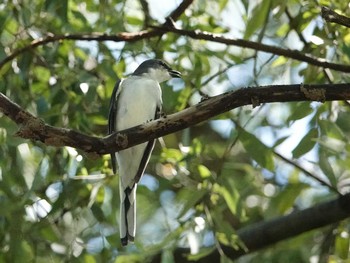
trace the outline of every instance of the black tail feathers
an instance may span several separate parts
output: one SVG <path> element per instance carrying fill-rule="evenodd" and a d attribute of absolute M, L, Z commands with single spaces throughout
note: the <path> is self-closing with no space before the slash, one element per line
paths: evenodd
<path fill-rule="evenodd" d="M 128 186 L 124 191 L 126 196 L 124 203 L 125 218 L 124 216 L 125 223 L 126 229 L 126 233 L 125 237 L 121 238 L 121 244 L 124 246 L 128 245 L 128 242 L 134 242 L 134 238 L 133 236 L 129 234 L 128 227 L 128 222 L 127 218 L 128 212 L 130 208 L 130 204 L 129 197 L 130 194 L 132 189 L 131 190 Z"/>

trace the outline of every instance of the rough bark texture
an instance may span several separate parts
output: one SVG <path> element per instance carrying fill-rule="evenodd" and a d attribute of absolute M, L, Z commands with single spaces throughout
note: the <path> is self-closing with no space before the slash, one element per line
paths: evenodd
<path fill-rule="evenodd" d="M 157 120 L 122 131 L 103 138 L 94 137 L 70 129 L 58 128 L 49 125 L 39 118 L 34 116 L 9 100 L 6 96 L 0 93 L 0 112 L 2 112 L 19 125 L 18 136 L 36 141 L 40 141 L 48 145 L 59 147 L 62 146 L 70 146 L 84 151 L 88 153 L 101 154 L 105 154 L 113 152 L 139 144 L 183 129 L 194 125 L 235 108 L 247 105 L 258 106 L 262 103 L 299 101 L 319 101 L 350 100 L 350 84 L 333 84 L 311 85 L 302 84 L 298 85 L 276 85 L 260 87 L 244 88 L 208 98 L 195 105 L 184 110 L 161 118 Z"/>

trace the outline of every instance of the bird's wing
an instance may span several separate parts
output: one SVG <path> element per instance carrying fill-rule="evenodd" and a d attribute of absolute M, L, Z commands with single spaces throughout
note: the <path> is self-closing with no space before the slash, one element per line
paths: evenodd
<path fill-rule="evenodd" d="M 116 127 L 117 101 L 117 97 L 119 93 L 120 95 L 120 90 L 121 80 L 119 80 L 115 85 L 112 93 L 109 107 L 108 126 L 108 134 L 111 134 L 116 131 Z M 111 156 L 111 161 L 114 174 L 115 172 L 116 174 L 116 157 L 114 153 L 112 153 Z"/>
<path fill-rule="evenodd" d="M 149 141 L 146 147 L 143 155 L 137 172 L 135 176 L 134 181 L 136 183 L 138 183 L 142 176 L 144 172 L 151 155 L 153 149 L 155 144 L 155 140 L 150 140 L 152 141 Z M 160 106 L 157 106 L 155 114 L 154 119 L 158 119 L 161 115 L 161 110 Z"/>

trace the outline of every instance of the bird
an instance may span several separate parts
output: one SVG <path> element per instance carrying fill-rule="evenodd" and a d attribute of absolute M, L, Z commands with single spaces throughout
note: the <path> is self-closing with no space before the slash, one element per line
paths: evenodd
<path fill-rule="evenodd" d="M 124 79 L 119 80 L 115 85 L 110 101 L 108 121 L 108 134 L 109 134 L 136 126 L 161 117 L 162 103 L 162 93 L 160 83 L 175 78 L 181 78 L 181 73 L 173 69 L 163 61 L 158 59 L 150 59 L 141 63 L 131 75 Z M 138 183 L 142 177 L 151 155 L 156 140 L 152 140 L 111 154 L 111 158 L 113 173 L 117 174 L 117 167 L 116 162 L 118 164 L 120 204 L 120 234 L 121 244 L 125 246 L 134 241 L 136 230 L 136 191 Z"/>

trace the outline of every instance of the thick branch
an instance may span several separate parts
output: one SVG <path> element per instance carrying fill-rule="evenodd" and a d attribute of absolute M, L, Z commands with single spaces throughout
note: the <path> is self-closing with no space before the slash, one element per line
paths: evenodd
<path fill-rule="evenodd" d="M 235 259 L 241 256 L 269 246 L 281 241 L 315 229 L 329 225 L 347 218 L 350 216 L 350 193 L 329 202 L 322 203 L 310 208 L 304 210 L 296 211 L 288 215 L 277 218 L 271 220 L 250 225 L 244 228 L 237 230 L 237 234 L 248 250 L 241 249 L 237 250 L 231 247 L 226 246 L 222 246 L 223 253 L 231 259 Z M 179 248 L 174 251 L 175 262 L 192 262 L 187 257 L 190 252 L 188 248 Z M 220 262 L 219 250 L 214 250 L 214 252 L 195 262 Z M 160 262 L 160 256 L 156 256 L 151 262 Z"/>
<path fill-rule="evenodd" d="M 94 152 L 94 149 L 106 147 L 106 145 L 103 145 L 103 141 L 99 138 L 80 133 L 73 130 L 61 128 L 53 127 L 47 124 L 42 120 L 21 108 L 21 107 L 7 98 L 4 94 L 0 93 L 0 111 L 12 120 L 19 126 L 19 130 L 16 135 L 23 138 L 30 139 L 34 141 L 40 141 L 48 145 L 60 147 L 65 146 L 72 146 L 87 152 Z M 77 143 L 73 143 L 75 139 Z M 81 143 L 81 147 L 77 146 Z"/>
<path fill-rule="evenodd" d="M 46 124 L 43 121 L 22 109 L 16 104 L 12 102 L 4 95 L 0 92 L 0 110 L 20 126 L 18 136 L 24 138 L 42 142 L 48 145 L 57 146 L 70 146 L 90 153 L 105 154 L 121 150 L 186 128 L 207 120 L 220 114 L 245 105 L 249 105 L 258 106 L 262 103 L 299 101 L 319 101 L 350 100 L 350 84 L 335 84 L 305 85 L 276 85 L 261 87 L 244 88 L 212 97 L 203 101 L 180 112 L 175 113 L 154 121 L 119 132 L 103 138 L 100 138 L 87 135 L 72 130 L 60 128 L 56 128 Z"/>
<path fill-rule="evenodd" d="M 350 18 L 339 14 L 329 8 L 323 6 L 322 9 L 322 16 L 327 22 L 331 22 L 339 24 L 344 26 L 350 28 Z"/>

